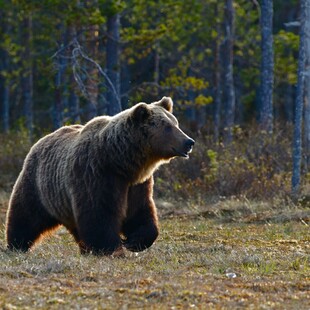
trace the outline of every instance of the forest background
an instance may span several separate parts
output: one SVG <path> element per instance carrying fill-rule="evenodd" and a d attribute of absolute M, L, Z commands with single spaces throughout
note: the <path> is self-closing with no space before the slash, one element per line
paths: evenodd
<path fill-rule="evenodd" d="M 0 309 L 201 309 L 240 308 L 263 309 L 308 309 L 310 304 L 310 243 L 309 234 L 310 212 L 310 114 L 309 110 L 310 80 L 309 76 L 310 44 L 310 0 L 157 0 L 84 0 L 0 0 Z M 174 112 L 180 121 L 181 128 L 197 141 L 189 160 L 175 159 L 155 173 L 155 199 L 159 214 L 160 234 L 152 248 L 138 254 L 126 251 L 122 258 L 86 256 L 80 255 L 74 239 L 64 228 L 47 237 L 29 253 L 17 253 L 6 250 L 5 219 L 11 191 L 29 148 L 42 136 L 63 125 L 86 122 L 94 116 L 104 114 L 112 115 L 140 101 L 150 102 L 159 100 L 163 96 L 172 96 L 174 103 Z"/>
<path fill-rule="evenodd" d="M 198 141 L 190 161 L 178 161 L 163 169 L 157 176 L 157 193 L 159 197 L 168 196 L 186 200 L 190 197 L 201 202 L 228 196 L 243 196 L 262 199 L 286 196 L 291 193 L 293 131 L 297 90 L 297 71 L 301 11 L 299 2 L 295 0 L 255 1 L 242 0 L 232 1 L 171 1 L 59 1 L 55 0 L 31 1 L 7 1 L 1 0 L 0 43 L 0 87 L 1 109 L 0 113 L 1 137 L 0 167 L 5 184 L 15 179 L 30 146 L 41 136 L 66 124 L 85 122 L 96 115 L 105 114 L 112 115 L 140 101 L 151 102 L 159 99 L 163 96 L 171 96 L 175 104 L 175 112 L 182 126 Z M 310 87 L 305 87 L 302 168 L 301 198 L 307 193 L 309 180 L 310 136 L 309 107 L 308 100 Z M 308 77 L 305 85 L 310 85 Z"/>

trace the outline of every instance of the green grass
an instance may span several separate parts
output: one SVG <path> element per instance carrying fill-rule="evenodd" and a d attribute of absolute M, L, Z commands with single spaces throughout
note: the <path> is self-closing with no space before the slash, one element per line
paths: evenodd
<path fill-rule="evenodd" d="M 199 134 L 190 160 L 175 160 L 161 168 L 155 175 L 155 195 L 160 217 L 161 233 L 155 244 L 148 250 L 139 254 L 126 252 L 124 257 L 105 257 L 81 256 L 73 239 L 63 228 L 46 238 L 29 253 L 25 254 L 8 252 L 5 248 L 4 225 L 9 196 L 25 157 L 31 145 L 26 132 L 18 132 L 0 136 L 0 309 L 209 309 L 247 308 L 252 309 L 310 309 L 310 196 L 309 173 L 303 176 L 301 198 L 297 204 L 289 198 L 291 174 L 291 143 L 287 129 L 276 128 L 273 137 L 265 137 L 254 127 L 236 132 L 234 142 L 228 146 L 214 143 L 212 137 Z"/>
<path fill-rule="evenodd" d="M 209 207 L 209 212 L 199 212 L 195 209 L 185 210 L 178 215 L 166 209 L 160 208 L 161 220 L 161 233 L 159 239 L 150 249 L 139 254 L 127 252 L 123 258 L 109 257 L 81 256 L 72 237 L 62 228 L 52 235 L 47 237 L 28 254 L 13 253 L 5 250 L 4 229 L 4 217 L 8 194 L 2 192 L 0 250 L 0 309 L 172 309 L 220 309 L 224 308 L 275 309 L 308 309 L 310 305 L 310 239 L 308 218 L 282 221 L 260 220 L 243 221 L 238 204 L 234 201 L 217 204 L 218 209 L 230 209 L 230 214 L 211 216 L 214 206 Z M 261 212 L 269 216 L 270 206 L 266 206 Z M 253 207 L 251 202 L 247 202 L 250 209 Z M 275 212 L 272 217 L 276 219 Z"/>

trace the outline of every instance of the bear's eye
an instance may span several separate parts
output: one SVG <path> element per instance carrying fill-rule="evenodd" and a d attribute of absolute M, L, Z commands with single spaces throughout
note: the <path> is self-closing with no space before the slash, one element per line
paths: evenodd
<path fill-rule="evenodd" d="M 166 125 L 164 129 L 166 133 L 168 133 L 172 131 L 172 126 L 170 125 Z"/>

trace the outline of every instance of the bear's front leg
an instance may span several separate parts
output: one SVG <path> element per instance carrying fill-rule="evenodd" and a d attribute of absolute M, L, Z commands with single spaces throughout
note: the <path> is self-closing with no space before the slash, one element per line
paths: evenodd
<path fill-rule="evenodd" d="M 117 182 L 112 176 L 94 188 L 94 183 L 91 191 L 80 188 L 79 194 L 76 193 L 75 197 L 77 198 L 74 204 L 74 209 L 76 220 L 76 227 L 78 243 L 82 254 L 89 253 L 100 255 L 110 255 L 121 247 L 122 245 L 120 237 L 121 226 L 127 206 L 127 198 L 128 186 L 122 182 Z"/>
<path fill-rule="evenodd" d="M 121 242 L 119 234 L 119 227 L 117 221 L 112 217 L 105 216 L 105 218 L 101 217 L 97 212 L 97 216 L 88 216 L 88 220 L 82 219 L 78 220 L 79 232 L 79 245 L 81 254 L 86 254 L 88 253 L 98 255 L 110 255 L 112 254 L 121 247 Z"/>
<path fill-rule="evenodd" d="M 123 224 L 122 232 L 125 237 L 123 241 L 124 246 L 129 250 L 135 252 L 144 250 L 152 245 L 158 236 L 158 222 L 155 204 L 152 197 L 153 193 L 153 176 L 142 184 L 140 184 L 130 187 L 128 194 L 128 205 L 127 216 Z"/>

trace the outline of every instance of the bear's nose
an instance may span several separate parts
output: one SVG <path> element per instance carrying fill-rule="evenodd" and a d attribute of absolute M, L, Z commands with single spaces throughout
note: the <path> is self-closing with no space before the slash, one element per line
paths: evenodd
<path fill-rule="evenodd" d="M 195 143 L 196 142 L 192 139 L 190 138 L 186 140 L 184 146 L 187 153 L 190 153 L 192 150 L 192 148 Z"/>
<path fill-rule="evenodd" d="M 185 143 L 185 146 L 189 149 L 190 149 L 194 146 L 195 142 L 193 139 L 189 138 Z"/>

